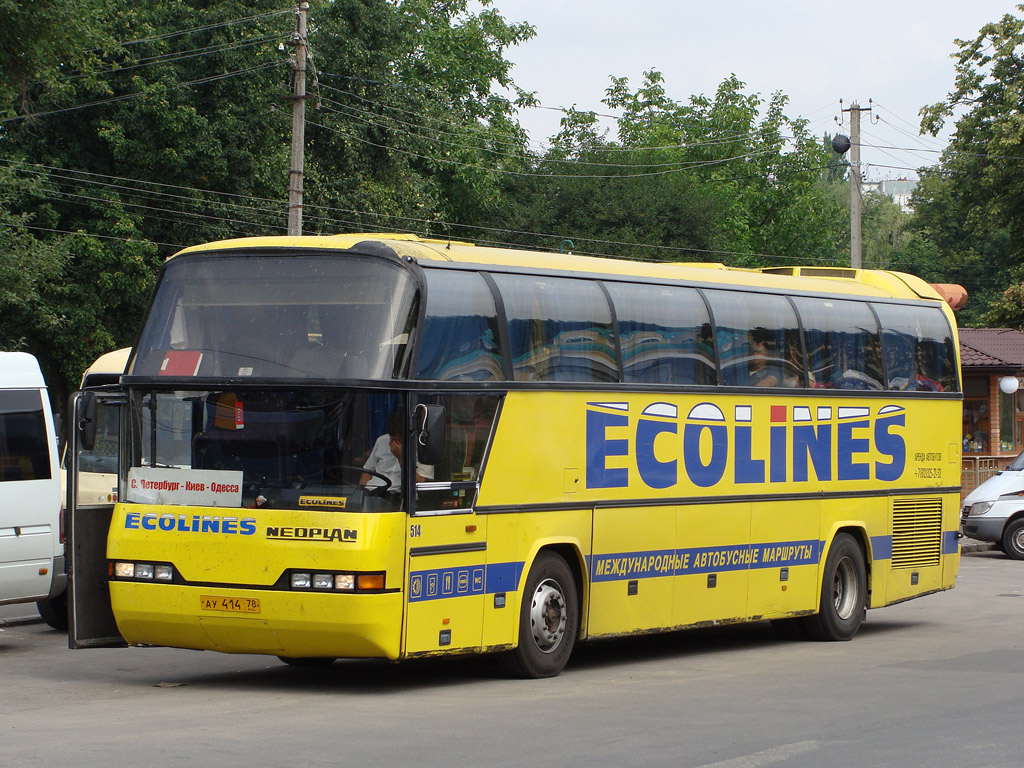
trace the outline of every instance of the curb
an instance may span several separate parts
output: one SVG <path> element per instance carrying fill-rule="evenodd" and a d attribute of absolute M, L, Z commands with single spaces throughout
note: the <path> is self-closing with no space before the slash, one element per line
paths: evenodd
<path fill-rule="evenodd" d="M 41 616 L 37 615 L 35 616 L 31 616 L 4 618 L 0 618 L 0 628 L 28 625 L 44 622 Z"/>
<path fill-rule="evenodd" d="M 996 545 L 991 542 L 984 542 L 973 540 L 965 540 L 960 543 L 960 550 L 961 554 L 969 554 L 996 550 Z"/>

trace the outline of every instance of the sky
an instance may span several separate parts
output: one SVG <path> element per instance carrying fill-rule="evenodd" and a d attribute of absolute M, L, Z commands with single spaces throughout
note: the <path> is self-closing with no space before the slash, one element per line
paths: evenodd
<path fill-rule="evenodd" d="M 601 102 L 612 76 L 628 78 L 632 92 L 641 86 L 645 70 L 661 70 L 669 97 L 684 103 L 694 94 L 713 96 L 719 84 L 732 73 L 746 84 L 745 93 L 759 93 L 766 102 L 776 90 L 789 97 L 787 116 L 807 118 L 812 134 L 850 133 L 849 115 L 840 112 L 856 100 L 864 110 L 872 100 L 872 113 L 861 113 L 862 165 L 868 180 L 915 178 L 914 168 L 935 164 L 948 139 L 950 124 L 938 138 L 919 135 L 919 109 L 942 100 L 953 87 L 955 39 L 973 39 L 983 25 L 1010 13 L 1021 16 L 1014 2 L 987 0 L 860 0 L 852 4 L 812 0 L 509 0 L 494 0 L 493 5 L 508 21 L 527 21 L 536 27 L 536 38 L 505 52 L 513 65 L 513 80 L 546 107 L 572 106 L 605 114 L 615 114 Z M 558 131 L 560 113 L 550 109 L 522 109 L 518 118 L 535 142 L 545 142 Z"/>

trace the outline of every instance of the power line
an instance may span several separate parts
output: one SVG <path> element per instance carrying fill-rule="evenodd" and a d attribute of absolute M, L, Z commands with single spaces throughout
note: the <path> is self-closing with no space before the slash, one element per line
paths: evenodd
<path fill-rule="evenodd" d="M 137 98 L 148 95 L 150 91 L 140 91 L 134 93 L 117 96 L 76 105 L 59 109 L 30 113 L 0 120 L 0 125 L 25 120 L 49 116 Z M 171 90 L 190 87 L 217 81 L 271 68 L 281 66 L 282 62 L 274 61 L 251 67 L 185 82 L 171 84 L 165 87 Z"/>
<path fill-rule="evenodd" d="M 122 242 L 136 242 L 141 244 L 150 243 L 155 245 L 178 249 L 186 247 L 180 244 L 166 243 L 162 243 L 146 239 L 110 236 L 79 230 L 65 230 L 54 228 L 50 228 L 33 225 L 21 225 L 27 230 L 47 232 L 59 234 L 89 237 L 93 238 L 111 240 Z"/>
<path fill-rule="evenodd" d="M 424 155 L 407 150 L 374 142 L 345 130 L 310 121 L 310 124 L 328 131 L 340 134 L 358 142 L 379 148 L 432 162 L 514 176 L 550 179 L 587 179 L 620 180 L 660 176 L 725 164 L 737 160 L 748 160 L 769 153 L 771 148 L 735 156 L 705 161 L 693 161 L 682 164 L 686 167 L 641 173 L 625 174 L 544 174 L 533 171 L 519 171 L 503 168 L 491 167 L 444 158 Z"/>
<path fill-rule="evenodd" d="M 473 225 L 325 206 L 312 205 L 314 209 L 392 221 L 413 223 L 420 226 L 420 231 L 429 234 L 440 228 L 453 229 L 515 237 L 527 237 L 558 242 L 568 237 L 604 248 L 610 247 L 641 248 L 663 253 L 698 254 L 702 256 L 760 258 L 793 262 L 793 257 L 754 252 L 732 251 L 592 238 L 582 238 L 577 234 L 568 233 L 558 234 Z M 264 222 L 149 206 L 120 200 L 121 205 L 166 213 L 175 213 L 179 218 L 153 217 L 162 220 L 194 225 L 193 219 L 204 219 L 223 223 L 265 227 L 277 231 L 283 231 L 284 227 Z M 276 203 L 280 206 L 280 201 L 240 195 L 117 177 L 107 177 L 118 181 L 167 187 L 181 191 L 190 191 Z M 226 207 L 247 210 L 259 214 L 268 212 L 283 216 L 283 210 L 246 206 L 230 203 L 217 203 Z M 365 227 L 365 222 L 339 218 L 311 217 L 311 221 L 327 224 L 350 224 Z M 60 192 L 61 195 L 93 202 L 110 203 L 106 198 Z M 388 232 L 408 231 L 408 227 L 398 227 L 384 223 L 370 226 Z M 804 263 L 832 263 L 836 259 L 805 257 L 799 260 Z M 509 245 L 503 240 L 478 240 L 482 244 Z M 32 227 L 37 230 L 71 234 L 76 232 L 38 227 Z M 618 254 L 594 251 L 591 255 L 597 255 L 624 258 Z M 91 172 L 79 172 L 90 177 L 103 177 Z M 176 244 L 156 243 L 168 247 L 184 247 Z M 187 200 L 196 204 L 210 203 L 202 200 Z M 88 183 L 103 183 L 98 180 L 84 179 Z M 95 235 L 115 240 L 119 238 L 109 236 Z M 126 242 L 138 238 L 121 238 Z"/>
<path fill-rule="evenodd" d="M 201 26 L 167 33 L 160 35 L 120 42 L 116 45 L 124 46 L 147 43 L 207 30 L 283 15 L 290 15 L 294 13 L 294 9 L 287 9 L 232 19 L 220 22 L 216 22 Z"/>
<path fill-rule="evenodd" d="M 114 73 L 119 73 L 157 64 L 173 63 L 213 53 L 217 53 L 260 45 L 266 43 L 285 40 L 290 37 L 286 34 L 279 34 L 251 40 L 222 43 L 180 52 L 172 52 L 139 59 L 130 64 L 112 66 L 107 68 L 58 78 L 56 82 L 68 82 L 82 78 Z"/>

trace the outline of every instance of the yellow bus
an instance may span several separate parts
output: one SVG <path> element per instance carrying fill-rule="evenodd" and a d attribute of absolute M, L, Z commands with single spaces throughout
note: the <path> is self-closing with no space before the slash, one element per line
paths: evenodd
<path fill-rule="evenodd" d="M 117 498 L 117 476 L 119 441 L 118 422 L 118 410 L 101 404 L 96 413 L 96 435 L 91 449 L 79 451 L 78 505 L 90 505 L 112 503 Z M 103 388 L 118 384 L 121 376 L 125 371 L 131 348 L 123 348 L 101 355 L 87 368 L 81 379 L 80 390 Z M 62 462 L 62 476 L 66 473 L 66 450 Z M 66 479 L 63 490 L 66 495 Z"/>
<path fill-rule="evenodd" d="M 107 523 L 71 527 L 105 572 L 101 590 L 110 603 L 109 632 L 73 632 L 72 646 L 117 642 L 275 655 L 290 663 L 326 663 L 345 656 L 402 659 L 439 654 L 498 652 L 516 676 L 557 675 L 579 641 L 726 623 L 770 620 L 785 635 L 837 641 L 853 637 L 869 609 L 952 588 L 957 570 L 961 400 L 955 320 L 947 304 L 922 280 L 905 274 L 837 268 L 731 269 L 715 264 L 650 263 L 483 247 L 401 234 L 245 239 L 189 247 L 167 261 L 125 375 L 119 496 Z"/>

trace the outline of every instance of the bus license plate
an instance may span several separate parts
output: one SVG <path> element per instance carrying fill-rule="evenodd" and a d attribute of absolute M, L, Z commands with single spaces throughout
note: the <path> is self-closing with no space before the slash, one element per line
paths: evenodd
<path fill-rule="evenodd" d="M 200 600 L 202 610 L 208 610 L 247 613 L 261 613 L 260 600 L 256 598 L 236 597 L 201 595 Z"/>

